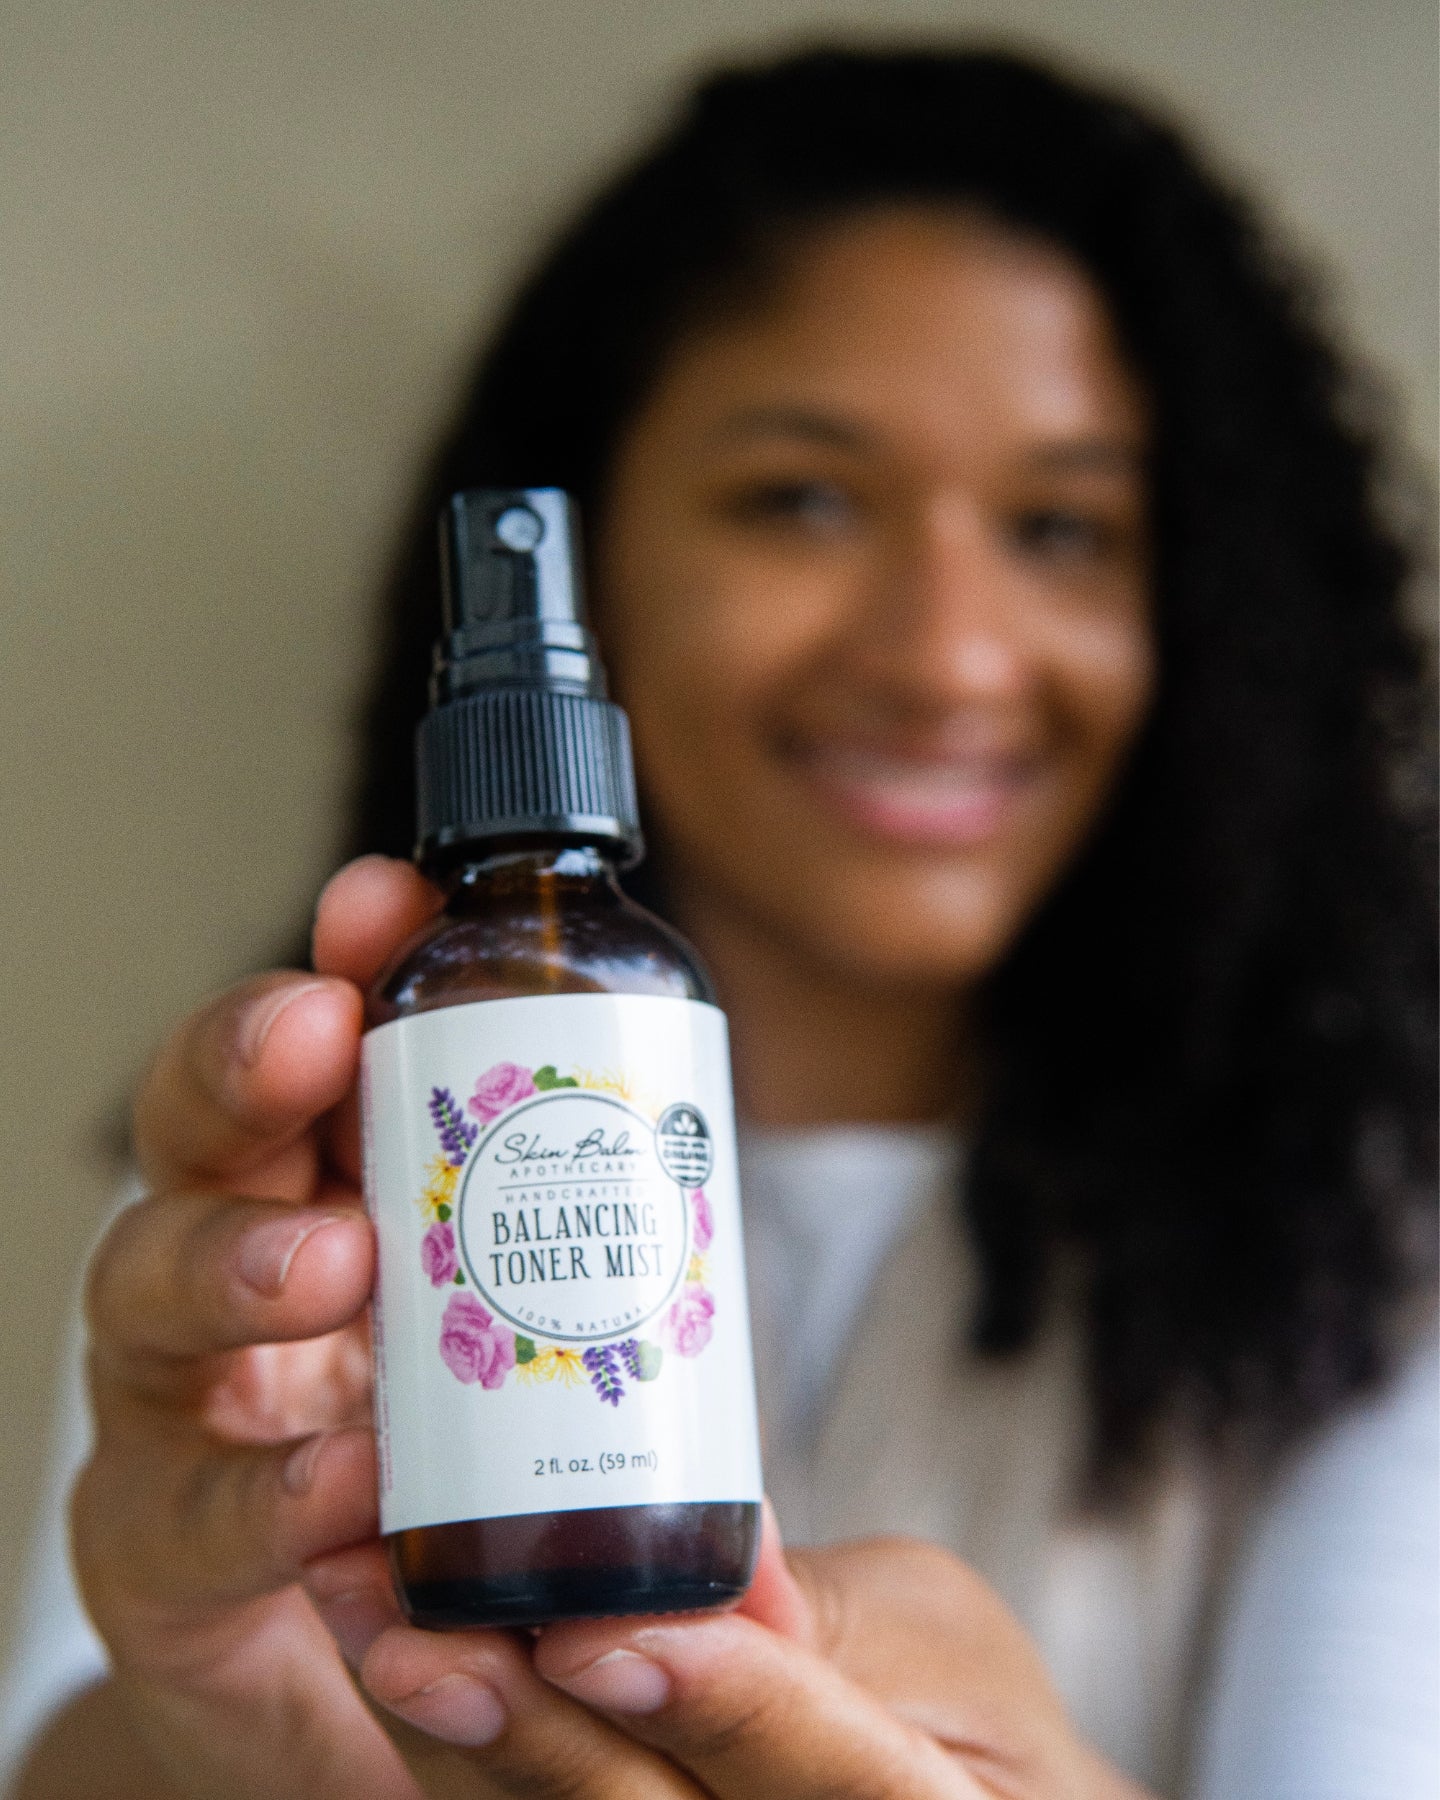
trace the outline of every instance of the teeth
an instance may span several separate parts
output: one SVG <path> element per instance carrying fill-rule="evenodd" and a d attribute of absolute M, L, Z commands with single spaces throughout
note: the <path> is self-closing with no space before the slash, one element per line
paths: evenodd
<path fill-rule="evenodd" d="M 1012 766 L 989 760 L 927 765 L 901 761 L 869 753 L 848 751 L 824 753 L 817 757 L 818 765 L 840 780 L 881 787 L 912 801 L 952 801 L 959 798 L 988 796 L 1011 786 L 1016 776 Z"/>

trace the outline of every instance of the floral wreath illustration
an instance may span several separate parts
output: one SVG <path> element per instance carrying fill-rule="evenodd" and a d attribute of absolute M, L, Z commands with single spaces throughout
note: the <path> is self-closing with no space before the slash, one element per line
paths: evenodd
<path fill-rule="evenodd" d="M 632 1104 L 634 1097 L 623 1080 L 584 1072 L 561 1077 L 552 1063 L 533 1070 L 503 1061 L 483 1072 L 463 1108 L 448 1087 L 432 1088 L 428 1109 L 441 1146 L 429 1163 L 419 1205 L 428 1223 L 420 1242 L 420 1264 L 435 1289 L 464 1289 L 450 1294 L 441 1322 L 438 1353 L 457 1380 L 493 1390 L 501 1387 L 513 1369 L 520 1380 L 532 1383 L 555 1381 L 574 1387 L 587 1381 L 601 1401 L 616 1407 L 630 1384 L 655 1380 L 667 1349 L 685 1359 L 700 1355 L 712 1337 L 715 1302 L 706 1285 L 706 1253 L 713 1239 L 713 1213 L 702 1187 L 690 1190 L 692 1251 L 679 1295 L 660 1317 L 657 1341 L 634 1337 L 579 1349 L 515 1333 L 471 1292 L 459 1260 L 453 1218 L 461 1170 L 483 1127 L 523 1100 L 558 1088 L 582 1088 L 612 1093 Z"/>

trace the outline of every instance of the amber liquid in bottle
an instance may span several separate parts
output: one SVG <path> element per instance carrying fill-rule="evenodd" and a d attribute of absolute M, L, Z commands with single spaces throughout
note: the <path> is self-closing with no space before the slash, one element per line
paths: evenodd
<path fill-rule="evenodd" d="M 724 1605 L 745 1593 L 759 1548 L 760 1508 L 750 1501 L 592 1508 L 460 1521 L 394 1532 L 386 1540 L 398 1596 L 411 1622 L 429 1628 L 532 1625 L 565 1618 L 690 1610 Z M 449 875 L 446 910 L 404 948 L 367 999 L 367 1028 L 430 1010 L 477 1002 L 561 994 L 633 994 L 713 1002 L 707 976 L 682 939 L 620 892 L 610 858 L 597 846 L 529 841 L 518 847 L 492 845 Z"/>

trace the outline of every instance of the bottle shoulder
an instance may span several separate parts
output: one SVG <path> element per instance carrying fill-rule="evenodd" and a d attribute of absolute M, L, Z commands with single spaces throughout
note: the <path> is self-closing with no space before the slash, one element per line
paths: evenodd
<path fill-rule="evenodd" d="M 508 897 L 455 914 L 447 912 L 425 926 L 401 950 L 367 996 L 367 1027 L 415 1013 L 478 1001 L 556 994 L 605 993 L 646 995 L 714 1002 L 710 980 L 694 951 L 673 929 L 626 897 L 610 895 L 552 905 Z"/>

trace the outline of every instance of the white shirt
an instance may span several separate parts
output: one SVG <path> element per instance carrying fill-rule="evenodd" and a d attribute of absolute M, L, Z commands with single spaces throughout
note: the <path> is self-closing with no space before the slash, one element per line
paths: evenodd
<path fill-rule="evenodd" d="M 957 1222 L 958 1149 L 942 1131 L 875 1128 L 747 1134 L 741 1159 L 769 1490 L 791 1541 L 820 1541 L 899 1530 L 951 1547 L 991 1582 L 1033 1635 L 1081 1731 L 1114 1761 L 1162 1793 L 1208 1799 L 1434 1800 L 1440 1793 L 1440 1366 L 1433 1341 L 1419 1348 L 1386 1393 L 1351 1409 L 1302 1450 L 1269 1495 L 1232 1492 L 1201 1467 L 1174 1470 L 1146 1507 L 1114 1524 L 1078 1516 L 1073 1499 L 1083 1451 L 1084 1400 L 1074 1314 L 1062 1304 L 1032 1353 L 1001 1363 L 957 1353 L 975 1274 Z"/>
<path fill-rule="evenodd" d="M 1072 1502 L 1084 1418 L 1075 1333 L 1064 1307 L 1033 1352 L 1013 1362 L 989 1363 L 957 1350 L 973 1273 L 954 1217 L 960 1153 L 948 1133 L 930 1128 L 832 1127 L 810 1131 L 745 1133 L 741 1170 L 768 1484 L 788 1538 L 799 1543 L 898 1530 L 944 1543 L 978 1567 L 1031 1631 L 1081 1731 L 1108 1756 L 1159 1792 L 1202 1800 L 1434 1800 L 1440 1789 L 1440 1365 L 1433 1342 L 1414 1354 L 1390 1389 L 1330 1425 L 1259 1504 L 1239 1505 L 1197 1469 L 1176 1472 L 1144 1510 L 1117 1524 L 1078 1518 Z M 14 1661 L 0 1698 L 0 1783 L 43 1718 L 105 1670 L 104 1654 L 77 1602 L 64 1551 L 63 1496 L 87 1448 L 77 1332 L 32 1554 Z"/>

